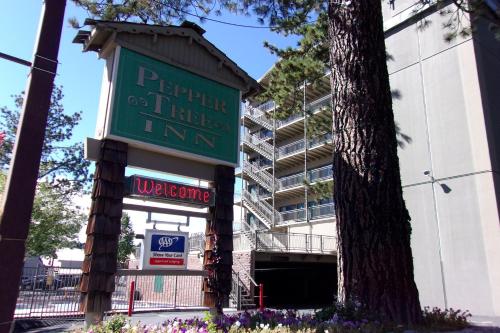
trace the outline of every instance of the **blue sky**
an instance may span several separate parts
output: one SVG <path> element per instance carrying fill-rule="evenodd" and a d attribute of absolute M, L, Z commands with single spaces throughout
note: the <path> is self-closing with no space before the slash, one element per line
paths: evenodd
<path fill-rule="evenodd" d="M 102 74 L 104 62 L 97 59 L 96 53 L 81 53 L 81 45 L 71 43 L 77 31 L 69 25 L 68 18 L 75 17 L 82 23 L 87 16 L 83 10 L 74 6 L 72 2 L 68 0 L 59 54 L 59 64 L 56 84 L 63 86 L 64 98 L 63 103 L 67 113 L 83 110 L 83 118 L 80 125 L 76 128 L 73 140 L 82 142 L 86 137 L 92 137 L 94 133 Z M 281 47 L 295 45 L 297 38 L 280 36 L 265 29 L 256 29 L 236 27 L 212 22 L 201 23 L 194 16 L 187 19 L 199 24 L 206 30 L 205 37 L 254 78 L 258 79 L 269 69 L 276 60 L 276 56 L 272 55 L 262 46 L 265 40 Z M 42 0 L 3 1 L 0 16 L 0 52 L 31 61 L 41 12 Z M 24 91 L 29 68 L 0 58 L 0 107 L 5 106 L 13 107 L 13 99 L 9 96 Z M 219 20 L 241 24 L 258 26 L 256 18 L 227 14 L 220 17 L 215 17 Z M 198 227 L 203 230 L 203 223 L 198 223 Z M 139 230 L 145 227 L 140 223 Z M 136 217 L 139 219 L 143 221 L 143 217 Z M 135 173 L 129 170 L 128 174 Z"/>
<path fill-rule="evenodd" d="M 93 135 L 95 124 L 103 64 L 102 60 L 98 60 L 95 53 L 81 53 L 81 45 L 71 43 L 77 31 L 67 23 L 68 18 L 77 17 L 82 22 L 87 15 L 85 11 L 74 6 L 72 2 L 68 0 L 59 55 L 59 65 L 56 83 L 64 87 L 63 91 L 65 95 L 64 104 L 67 112 L 83 111 L 83 119 L 75 134 L 75 140 L 82 140 L 87 136 Z M 207 31 L 204 36 L 252 76 L 257 79 L 275 62 L 276 57 L 263 47 L 264 39 L 280 46 L 293 45 L 297 39 L 283 37 L 264 29 L 241 28 L 212 22 L 200 23 L 198 19 L 190 16 L 190 20 L 199 24 Z M 3 2 L 0 17 L 0 51 L 23 59 L 31 61 L 42 4 L 42 0 L 17 0 Z M 0 106 L 12 106 L 12 100 L 9 96 L 24 90 L 29 69 L 24 66 L 0 59 Z M 241 24 L 254 25 L 259 25 L 254 17 L 245 17 L 228 14 L 217 19 Z"/>

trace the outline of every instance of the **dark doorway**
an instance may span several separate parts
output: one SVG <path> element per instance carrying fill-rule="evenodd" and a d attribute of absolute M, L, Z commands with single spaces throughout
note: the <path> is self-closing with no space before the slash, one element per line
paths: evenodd
<path fill-rule="evenodd" d="M 255 264 L 255 277 L 256 283 L 264 283 L 265 306 L 275 308 L 318 308 L 332 304 L 337 291 L 337 275 L 336 264 L 332 263 L 285 262 L 257 262 Z"/>

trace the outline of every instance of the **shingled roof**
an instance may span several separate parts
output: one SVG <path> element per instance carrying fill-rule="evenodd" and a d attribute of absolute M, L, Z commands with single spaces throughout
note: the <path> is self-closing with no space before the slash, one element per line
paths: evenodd
<path fill-rule="evenodd" d="M 82 44 L 84 51 L 95 51 L 101 55 L 110 44 L 114 43 L 141 52 L 198 74 L 205 71 L 203 67 L 217 67 L 214 73 L 208 73 L 210 78 L 237 87 L 242 93 L 244 99 L 257 93 L 261 88 L 260 84 L 243 70 L 224 53 L 202 36 L 206 31 L 193 22 L 185 21 L 179 26 L 171 25 L 167 26 L 153 25 L 125 22 L 120 22 L 85 19 L 85 25 L 93 28 L 89 31 L 80 30 L 72 42 Z M 175 55 L 175 47 L 179 46 L 179 40 L 183 40 L 183 43 L 191 46 L 196 45 L 196 49 L 203 53 L 206 59 L 210 58 L 216 62 L 216 66 L 201 63 L 199 59 L 191 60 L 187 57 Z M 140 45 L 135 42 L 138 36 L 151 36 L 151 43 L 154 47 L 149 47 L 143 43 Z M 172 45 L 171 49 L 156 47 L 158 39 L 163 39 Z M 150 51 L 154 48 L 159 48 L 159 50 Z M 230 76 L 234 77 L 228 80 Z"/>

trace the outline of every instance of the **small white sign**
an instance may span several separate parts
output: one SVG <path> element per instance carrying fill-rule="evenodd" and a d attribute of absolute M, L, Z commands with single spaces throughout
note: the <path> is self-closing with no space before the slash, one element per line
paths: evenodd
<path fill-rule="evenodd" d="M 188 240 L 189 233 L 185 232 L 165 231 L 163 230 L 149 229 L 145 231 L 145 237 L 142 246 L 140 266 L 139 269 L 186 269 L 187 264 Z"/>

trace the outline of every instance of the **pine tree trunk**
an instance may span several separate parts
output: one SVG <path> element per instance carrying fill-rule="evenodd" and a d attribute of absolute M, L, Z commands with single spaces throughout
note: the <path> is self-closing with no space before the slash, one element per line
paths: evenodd
<path fill-rule="evenodd" d="M 339 266 L 339 296 L 341 300 L 357 300 L 386 320 L 401 324 L 415 324 L 421 322 L 422 315 L 417 290 L 413 276 L 413 261 L 410 244 L 411 229 L 409 216 L 402 195 L 395 126 L 386 60 L 381 4 L 381 0 L 356 0 L 346 7 L 341 7 L 333 0 L 329 0 L 329 24 L 330 54 L 332 69 L 331 83 L 332 87 L 334 146 L 334 198 L 336 206 Z"/>

